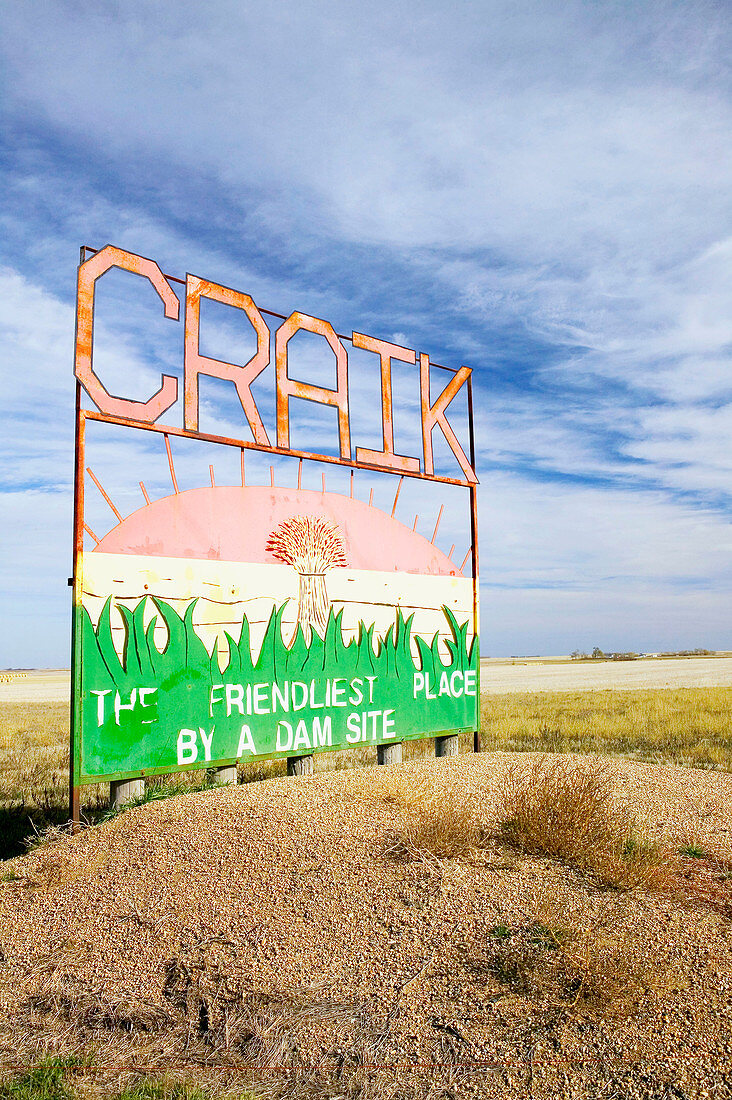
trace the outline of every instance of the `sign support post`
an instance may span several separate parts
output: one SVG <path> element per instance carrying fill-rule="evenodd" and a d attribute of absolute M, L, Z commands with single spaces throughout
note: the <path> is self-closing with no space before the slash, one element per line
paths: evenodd
<path fill-rule="evenodd" d="M 80 820 L 79 757 L 81 740 L 79 699 L 81 695 L 81 665 L 79 619 L 79 610 L 82 598 L 82 582 L 79 568 L 83 546 L 83 497 L 84 487 L 83 464 L 85 425 L 81 410 L 81 385 L 77 379 L 75 390 L 75 453 L 73 518 L 74 544 L 72 571 L 71 687 L 70 710 L 69 807 L 69 814 L 73 829 L 79 828 Z"/>

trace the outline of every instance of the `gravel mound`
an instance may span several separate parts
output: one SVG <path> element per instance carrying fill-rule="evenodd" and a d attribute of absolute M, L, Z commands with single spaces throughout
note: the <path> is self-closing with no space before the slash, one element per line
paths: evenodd
<path fill-rule="evenodd" d="M 732 775 L 615 761 L 618 797 L 636 808 L 645 832 L 670 845 L 697 844 L 707 853 L 684 862 L 689 897 L 608 891 L 553 861 L 524 857 L 487 840 L 480 850 L 452 859 L 401 850 L 394 843 L 417 814 L 467 812 L 487 839 L 498 824 L 501 779 L 509 766 L 531 768 L 536 755 L 495 753 L 274 780 L 190 794 L 147 804 L 13 861 L 0 888 L 0 1057 L 8 1067 L 24 1052 L 48 1047 L 96 1050 L 96 1073 L 118 1082 L 142 1069 L 187 1074 L 221 1088 L 251 1080 L 256 1096 L 349 1097 L 732 1097 L 732 929 L 729 906 L 732 851 Z M 580 936 L 589 964 L 569 975 L 559 965 L 567 950 L 556 927 Z M 714 881 L 714 906 L 690 888 L 697 880 Z M 562 757 L 569 769 L 587 767 L 596 757 Z"/>

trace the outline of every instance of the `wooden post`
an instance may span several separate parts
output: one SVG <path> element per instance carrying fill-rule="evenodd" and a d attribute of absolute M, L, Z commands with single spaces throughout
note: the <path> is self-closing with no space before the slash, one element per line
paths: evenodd
<path fill-rule="evenodd" d="M 288 757 L 287 762 L 287 776 L 310 775 L 313 773 L 313 756 L 311 755 Z"/>
<path fill-rule="evenodd" d="M 455 756 L 459 754 L 459 740 L 458 735 L 450 735 L 435 738 L 435 753 L 436 757 L 440 757 Z"/>
<path fill-rule="evenodd" d="M 390 743 L 377 746 L 377 763 L 380 765 L 388 765 L 402 762 L 402 742 Z"/>
<path fill-rule="evenodd" d="M 233 784 L 237 784 L 237 769 L 236 765 L 229 765 L 209 770 L 211 784 L 216 786 Z"/>
<path fill-rule="evenodd" d="M 134 778 L 130 779 L 110 782 L 110 807 L 115 810 L 121 810 L 125 804 L 143 797 L 145 792 L 144 778 Z"/>
<path fill-rule="evenodd" d="M 480 732 L 476 730 L 473 735 L 473 751 L 477 753 L 482 751 L 481 744 L 481 739 Z"/>

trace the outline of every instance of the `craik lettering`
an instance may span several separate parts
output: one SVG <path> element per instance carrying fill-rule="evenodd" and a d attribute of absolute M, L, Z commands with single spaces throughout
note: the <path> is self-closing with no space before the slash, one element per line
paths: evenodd
<path fill-rule="evenodd" d="M 290 448 L 290 398 L 301 398 L 336 409 L 340 462 L 396 472 L 434 477 L 433 432 L 438 427 L 464 474 L 461 484 L 477 484 L 477 477 L 447 417 L 447 408 L 469 378 L 472 371 L 462 365 L 437 397 L 431 394 L 430 357 L 419 353 L 419 380 L 423 453 L 421 459 L 394 452 L 394 410 L 391 375 L 392 359 L 417 366 L 417 352 L 355 331 L 350 338 L 354 347 L 370 352 L 380 361 L 383 447 L 378 449 L 357 448 L 352 462 L 351 421 L 348 397 L 348 354 L 346 346 L 328 321 L 295 311 L 275 331 L 275 355 L 276 427 L 266 428 L 250 386 L 264 371 L 272 369 L 270 350 L 271 330 L 250 295 L 188 274 L 184 308 L 183 427 L 186 434 L 199 435 L 199 380 L 202 375 L 233 382 L 241 405 L 243 419 L 254 440 L 254 446 L 288 454 L 300 454 Z M 77 331 L 74 374 L 103 415 L 152 425 L 178 401 L 178 380 L 173 376 L 163 374 L 159 390 L 144 402 L 110 394 L 93 368 L 95 283 L 110 269 L 119 268 L 140 276 L 140 295 L 158 294 L 165 318 L 181 323 L 180 302 L 169 281 L 154 261 L 108 245 L 79 266 L 77 294 Z M 229 363 L 200 354 L 201 301 L 205 298 L 238 309 L 246 316 L 256 338 L 256 351 L 246 363 Z M 288 351 L 291 338 L 302 330 L 317 335 L 335 359 L 336 383 L 334 388 L 313 385 L 291 376 Z M 235 441 L 248 447 L 248 438 Z"/>

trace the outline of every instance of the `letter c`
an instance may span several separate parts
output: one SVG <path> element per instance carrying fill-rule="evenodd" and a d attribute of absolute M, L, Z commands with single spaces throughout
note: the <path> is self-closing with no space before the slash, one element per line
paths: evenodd
<path fill-rule="evenodd" d="M 165 316 L 174 320 L 179 320 L 180 302 L 156 262 L 108 245 L 79 266 L 78 272 L 75 362 L 75 376 L 102 413 L 153 423 L 176 402 L 178 390 L 177 378 L 163 374 L 161 388 L 146 402 L 111 396 L 93 370 L 93 337 L 95 282 L 110 268 L 117 267 L 142 276 L 150 282 L 163 302 Z"/>
<path fill-rule="evenodd" d="M 463 692 L 463 672 L 457 670 L 452 673 L 450 680 L 450 689 L 453 697 L 460 697 Z M 459 691 L 455 685 L 456 676 L 461 682 Z"/>

